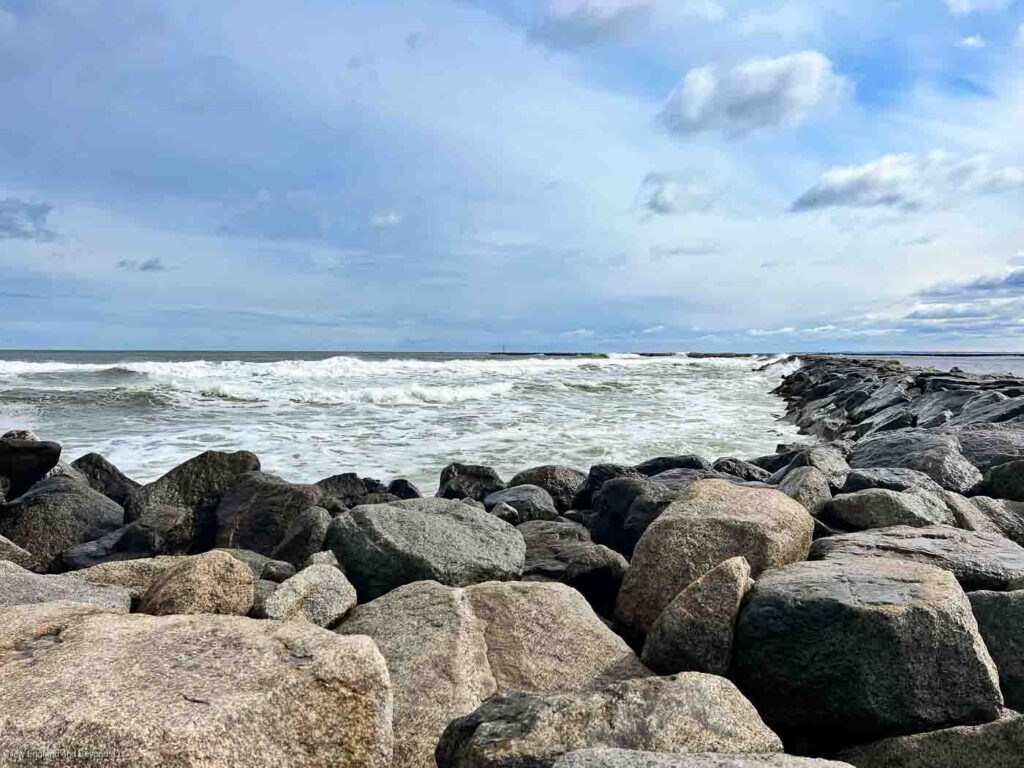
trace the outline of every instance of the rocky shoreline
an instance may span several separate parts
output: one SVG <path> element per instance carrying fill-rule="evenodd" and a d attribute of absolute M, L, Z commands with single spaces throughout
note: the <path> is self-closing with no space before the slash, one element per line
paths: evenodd
<path fill-rule="evenodd" d="M 140 486 L 96 453 L 64 463 L 60 445 L 21 431 L 0 436 L 0 766 L 374 766 L 462 768 L 1010 768 L 1024 761 L 1024 586 L 1024 379 L 901 366 L 895 362 L 812 357 L 777 387 L 790 421 L 817 440 L 758 457 L 658 456 L 635 466 L 601 464 L 585 470 L 544 464 L 505 480 L 490 466 L 450 464 L 426 495 L 404 478 L 382 481 L 346 473 L 299 485 L 264 472 L 252 452 L 207 452 Z"/>

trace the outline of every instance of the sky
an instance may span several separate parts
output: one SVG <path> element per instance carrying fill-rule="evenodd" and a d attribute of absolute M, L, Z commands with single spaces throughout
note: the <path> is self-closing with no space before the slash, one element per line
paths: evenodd
<path fill-rule="evenodd" d="M 1024 350 L 1024 0 L 365 0 L 227 1 L 0 0 L 0 348 L 519 351 L 655 351 Z"/>

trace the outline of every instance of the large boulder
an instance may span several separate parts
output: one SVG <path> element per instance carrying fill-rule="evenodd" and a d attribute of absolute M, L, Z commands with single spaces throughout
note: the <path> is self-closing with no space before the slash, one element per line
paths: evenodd
<path fill-rule="evenodd" d="M 627 557 L 631 557 L 640 538 L 649 525 L 679 496 L 679 492 L 651 480 L 628 477 L 607 480 L 592 497 L 593 513 L 587 521 L 587 526 L 591 529 L 594 540 L 623 554 Z"/>
<path fill-rule="evenodd" d="M 995 667 L 977 630 L 967 598 L 951 574 L 941 569 L 915 563 L 878 559 L 798 563 L 763 574 L 748 597 L 738 621 L 736 637 L 736 676 L 742 690 L 750 697 L 769 724 L 784 735 L 798 734 L 822 742 L 849 742 L 956 725 L 986 722 L 998 717 L 1003 703 Z"/>
<path fill-rule="evenodd" d="M 345 506 L 349 507 L 357 505 L 363 497 L 370 493 L 367 483 L 355 473 L 342 473 L 318 481 L 316 485 L 332 497 L 336 499 Z"/>
<path fill-rule="evenodd" d="M 955 525 L 955 517 L 939 497 L 927 491 L 903 492 L 874 488 L 836 496 L 822 509 L 820 515 L 826 523 L 847 530 L 859 530 L 891 527 L 901 525 L 919 527 L 938 525 Z"/>
<path fill-rule="evenodd" d="M 560 757 L 553 763 L 552 768 L 854 768 L 850 764 L 829 760 L 807 758 L 775 753 L 758 755 L 724 754 L 719 753 L 683 754 L 603 748 L 597 748 L 570 752 Z"/>
<path fill-rule="evenodd" d="M 253 472 L 240 475 L 222 497 L 216 509 L 216 543 L 218 547 L 242 548 L 269 555 L 283 542 L 292 524 L 310 508 L 331 503 L 328 493 L 320 486 L 292 484 L 276 476 L 260 472 Z"/>
<path fill-rule="evenodd" d="M 778 490 L 798 502 L 813 516 L 817 517 L 832 498 L 831 488 L 827 478 L 819 469 L 811 466 L 795 467 L 784 474 L 778 485 Z"/>
<path fill-rule="evenodd" d="M 171 567 L 187 560 L 187 556 L 157 556 L 132 560 L 110 561 L 76 571 L 69 575 L 78 580 L 96 584 L 114 585 L 130 589 L 140 598 L 149 588 L 157 577 Z"/>
<path fill-rule="evenodd" d="M 593 542 L 587 529 L 577 524 L 569 522 L 535 521 L 519 525 L 517 529 L 523 537 L 526 547 L 525 564 L 522 577 L 524 581 L 554 581 L 564 583 L 580 591 L 597 613 L 604 616 L 610 616 L 628 563 L 622 555 L 604 546 Z"/>
<path fill-rule="evenodd" d="M 635 467 L 643 476 L 650 477 L 670 470 L 681 469 L 710 471 L 714 468 L 710 461 L 698 455 L 690 454 L 659 457 L 642 462 Z"/>
<path fill-rule="evenodd" d="M 587 478 L 586 473 L 570 467 L 557 465 L 545 465 L 526 470 L 515 475 L 509 482 L 509 487 L 524 485 L 538 486 L 548 492 L 552 498 L 556 508 L 560 513 L 572 509 L 572 502 L 575 495 Z"/>
<path fill-rule="evenodd" d="M 963 514 L 958 517 L 958 526 L 970 530 L 998 534 L 1024 546 L 1024 503 L 981 496 L 970 498 L 968 510 L 974 509 L 974 514 Z"/>
<path fill-rule="evenodd" d="M 65 477 L 56 477 L 39 482 L 29 491 L 0 508 L 0 534 L 37 556 L 37 565 L 47 567 L 54 563 L 61 552 L 80 543 L 101 537 L 121 526 L 124 520 L 124 510 L 108 498 L 86 486 Z"/>
<path fill-rule="evenodd" d="M 410 481 L 404 478 L 398 478 L 391 481 L 386 488 L 387 492 L 401 499 L 421 498 L 422 494 L 416 486 Z"/>
<path fill-rule="evenodd" d="M 263 602 L 263 613 L 266 618 L 285 620 L 304 620 L 322 627 L 333 627 L 356 605 L 357 598 L 355 589 L 337 567 L 321 564 L 310 566 L 278 585 L 274 592 Z"/>
<path fill-rule="evenodd" d="M 714 471 L 734 476 L 744 481 L 761 482 L 767 482 L 773 474 L 752 463 L 731 457 L 724 457 L 716 460 L 711 467 Z"/>
<path fill-rule="evenodd" d="M 637 679 L 620 682 L 602 690 L 567 693 L 532 693 L 519 691 L 492 698 L 473 712 L 450 723 L 438 743 L 436 757 L 439 768 L 511 768 L 515 766 L 550 766 L 561 754 L 585 748 L 604 747 L 684 753 L 720 752 L 725 753 L 762 753 L 782 752 L 782 745 L 777 736 L 766 727 L 749 701 L 727 679 L 699 673 L 685 673 L 674 677 Z"/>
<path fill-rule="evenodd" d="M 0 613 L 0 728 L 6 755 L 59 755 L 59 765 L 214 766 L 357 768 L 388 768 L 392 757 L 391 694 L 385 662 L 368 637 L 341 637 L 306 623 L 265 621 L 211 615 L 159 617 L 103 614 L 80 604 L 65 602 L 11 609 Z"/>
<path fill-rule="evenodd" d="M 811 549 L 810 559 L 844 560 L 851 558 L 885 558 L 932 565 L 951 572 L 966 590 L 1014 590 L 1024 588 L 1024 548 L 1001 536 L 962 530 L 946 526 L 915 527 L 897 526 L 834 536 L 816 541 Z"/>
<path fill-rule="evenodd" d="M 960 444 L 956 436 L 915 429 L 906 429 L 881 434 L 858 442 L 849 456 L 849 465 L 854 468 L 900 467 L 917 470 L 926 474 L 943 488 L 960 493 L 970 490 L 982 480 L 982 473 L 964 457 L 960 450 Z"/>
<path fill-rule="evenodd" d="M 450 720 L 469 713 L 493 695 L 518 690 L 562 692 L 585 690 L 625 679 L 650 675 L 623 640 L 605 626 L 578 592 L 560 583 L 487 583 L 464 588 L 447 587 L 432 581 L 405 585 L 374 601 L 357 606 L 338 629 L 339 633 L 368 635 L 377 643 L 388 664 L 395 697 L 395 768 L 428 768 L 434 765 L 434 751 L 438 740 Z"/>
<path fill-rule="evenodd" d="M 0 610 L 15 606 L 64 600 L 92 604 L 109 611 L 126 613 L 131 609 L 133 592 L 120 587 L 92 584 L 74 578 L 69 575 L 42 575 L 34 573 L 8 561 L 0 561 Z"/>
<path fill-rule="evenodd" d="M 483 501 L 487 496 L 504 489 L 506 485 L 492 468 L 484 466 L 454 463 L 447 466 L 442 470 L 439 490 L 436 496 L 447 499 L 459 499 L 468 498 L 478 501 Z"/>
<path fill-rule="evenodd" d="M 529 485 L 518 485 L 490 494 L 483 500 L 485 508 L 489 511 L 499 504 L 506 504 L 516 510 L 518 519 L 516 524 L 537 520 L 558 520 L 560 517 L 550 494 L 545 490 L 537 486 Z"/>
<path fill-rule="evenodd" d="M 81 473 L 90 487 L 106 496 L 124 508 L 132 494 L 140 488 L 140 484 L 126 476 L 114 465 L 101 455 L 97 453 L 89 453 L 72 462 L 71 467 Z"/>
<path fill-rule="evenodd" d="M 846 481 L 840 491 L 842 495 L 877 488 L 895 491 L 906 491 L 917 488 L 937 493 L 943 489 L 926 474 L 917 470 L 902 468 L 864 468 L 853 469 L 848 473 Z"/>
<path fill-rule="evenodd" d="M 1007 707 L 1016 710 L 1024 710 L 1024 591 L 1005 592 L 977 591 L 968 594 L 974 616 L 977 622 L 979 631 L 994 661 L 999 673 L 1000 685 Z"/>
<path fill-rule="evenodd" d="M 6 493 L 7 499 L 15 499 L 45 477 L 48 472 L 59 463 L 62 448 L 58 443 L 20 437 L 2 437 L 0 441 L 0 477 L 5 478 L 10 484 Z"/>
<path fill-rule="evenodd" d="M 576 492 L 571 505 L 573 509 L 591 509 L 594 495 L 599 491 L 606 482 L 618 478 L 644 479 L 646 476 L 633 467 L 615 464 L 598 464 L 591 467 L 585 480 Z"/>
<path fill-rule="evenodd" d="M 1020 502 L 1024 501 L 1024 460 L 1020 459 L 992 466 L 985 471 L 983 481 L 977 489 L 978 493 L 999 499 L 1003 499 Z"/>
<path fill-rule="evenodd" d="M 955 435 L 959 441 L 962 453 L 968 460 L 983 472 L 996 464 L 1024 458 L 1024 426 L 1020 422 L 1000 423 L 975 422 L 944 428 L 940 430 Z"/>
<path fill-rule="evenodd" d="M 244 616 L 251 610 L 254 600 L 254 579 L 251 571 L 245 564 L 224 552 L 214 551 L 205 554 L 187 558 L 160 573 L 152 582 L 142 599 L 139 611 L 156 615 L 185 614 L 199 614 L 206 613 Z"/>
<path fill-rule="evenodd" d="M 775 490 L 737 486 L 723 481 L 712 480 L 696 482 L 653 522 L 640 539 L 619 593 L 615 614 L 617 620 L 630 637 L 645 635 L 665 608 L 678 593 L 724 560 L 738 556 L 745 557 L 755 578 L 762 571 L 806 558 L 812 540 L 813 520 L 800 503 Z"/>
<path fill-rule="evenodd" d="M 819 470 L 828 481 L 831 489 L 835 492 L 845 484 L 851 466 L 847 462 L 845 453 L 838 445 L 828 444 L 806 449 L 798 453 L 787 467 L 774 474 L 770 480 L 774 483 L 779 483 L 787 473 L 801 467 L 812 467 Z"/>
<path fill-rule="evenodd" d="M 955 727 L 912 735 L 893 737 L 869 744 L 851 748 L 840 753 L 839 758 L 859 768 L 1012 768 L 1020 765 L 1024 749 L 1024 716 L 1011 716 L 983 725 Z"/>
<path fill-rule="evenodd" d="M 296 566 L 300 566 L 312 556 L 324 550 L 324 542 L 332 517 L 326 509 L 316 506 L 311 506 L 301 512 L 293 518 L 282 538 L 271 554 L 275 559 L 286 561 Z"/>
<path fill-rule="evenodd" d="M 453 586 L 464 586 L 482 581 L 519 578 L 526 558 L 523 537 L 513 527 L 494 516 L 461 502 L 442 499 L 412 499 L 381 505 L 359 506 L 335 517 L 326 533 L 325 546 L 333 551 L 364 603 L 402 585 L 413 581 L 430 580 Z"/>
<path fill-rule="evenodd" d="M 71 547 L 59 556 L 59 567 L 65 570 L 75 570 L 89 567 L 105 562 L 120 560 L 130 560 L 161 555 L 185 554 L 191 550 L 194 544 L 194 517 L 192 511 L 184 508 L 154 505 L 146 508 L 138 519 L 103 536 Z"/>
<path fill-rule="evenodd" d="M 721 563 L 680 592 L 658 617 L 644 643 L 641 659 L 648 667 L 660 674 L 673 674 L 686 671 L 703 672 L 725 676 L 731 663 L 735 626 L 741 603 L 750 585 L 750 568 L 744 557 L 735 557 Z"/>

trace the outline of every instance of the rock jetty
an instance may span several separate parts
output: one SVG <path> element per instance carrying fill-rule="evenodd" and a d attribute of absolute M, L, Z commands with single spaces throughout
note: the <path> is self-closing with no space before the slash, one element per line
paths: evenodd
<path fill-rule="evenodd" d="M 1015 768 L 1024 764 L 1024 533 L 1024 379 L 907 367 L 891 361 L 807 358 L 775 391 L 807 441 L 781 446 L 769 456 L 659 456 L 635 465 L 600 464 L 586 469 L 544 464 L 510 475 L 471 462 L 447 465 L 427 498 L 407 478 L 365 479 L 345 470 L 306 485 L 268 474 L 253 453 L 208 451 L 141 485 L 96 453 L 64 463 L 61 446 L 21 430 L 0 437 L 0 766 L 331 766 L 420 768 Z"/>

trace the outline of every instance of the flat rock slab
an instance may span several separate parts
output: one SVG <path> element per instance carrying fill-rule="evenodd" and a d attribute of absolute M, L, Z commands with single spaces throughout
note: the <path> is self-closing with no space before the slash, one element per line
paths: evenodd
<path fill-rule="evenodd" d="M 951 572 L 966 590 L 1014 590 L 1024 588 L 1024 548 L 1009 540 L 998 535 L 966 531 L 946 526 L 916 527 L 899 526 L 834 536 L 816 541 L 809 555 L 811 560 L 866 557 L 893 559 L 932 565 Z"/>
<path fill-rule="evenodd" d="M 782 752 L 782 742 L 761 720 L 752 704 L 725 678 L 698 673 L 686 673 L 676 676 L 625 681 L 597 691 L 553 694 L 516 692 L 493 698 L 470 714 L 449 723 L 435 750 L 438 768 L 507 768 L 511 766 L 545 766 L 569 751 L 594 747 L 609 747 L 677 753 L 704 752 L 749 753 Z"/>
<path fill-rule="evenodd" d="M 865 439 L 856 444 L 848 459 L 852 468 L 878 468 L 899 467 L 921 471 L 942 487 L 963 494 L 978 484 L 982 479 L 982 473 L 964 457 L 960 450 L 959 440 L 954 435 L 933 433 L 925 430 L 907 429 L 882 434 Z"/>
<path fill-rule="evenodd" d="M 822 509 L 821 516 L 826 523 L 847 530 L 860 530 L 904 526 L 923 527 L 935 525 L 955 525 L 954 516 L 940 498 L 931 492 L 921 490 L 902 492 L 879 488 L 874 488 L 836 496 Z"/>
<path fill-rule="evenodd" d="M 747 598 L 736 628 L 736 680 L 771 726 L 785 734 L 799 734 L 828 743 L 915 732 L 959 724 L 976 724 L 997 718 L 1003 704 L 994 664 L 977 630 L 966 595 L 949 572 L 931 566 L 876 558 L 852 558 L 847 560 L 798 563 L 763 574 Z"/>
<path fill-rule="evenodd" d="M 132 605 L 133 591 L 125 588 L 88 583 L 80 580 L 71 575 L 39 575 L 7 561 L 0 561 L 0 610 L 17 606 L 64 600 L 92 604 L 110 612 L 128 613 Z"/>
<path fill-rule="evenodd" d="M 598 748 L 571 752 L 554 761 L 552 768 L 854 768 L 847 763 L 777 754 L 757 755 L 732 755 L 711 753 L 682 755 L 653 752 Z"/>
<path fill-rule="evenodd" d="M 54 603 L 0 611 L 0 724 L 4 755 L 17 753 L 55 755 L 55 766 L 296 766 L 386 768 L 392 757 L 391 700 L 386 664 L 371 640 L 364 637 L 341 637 L 306 623 L 261 621 L 237 617 L 112 615 L 75 603 Z"/>

